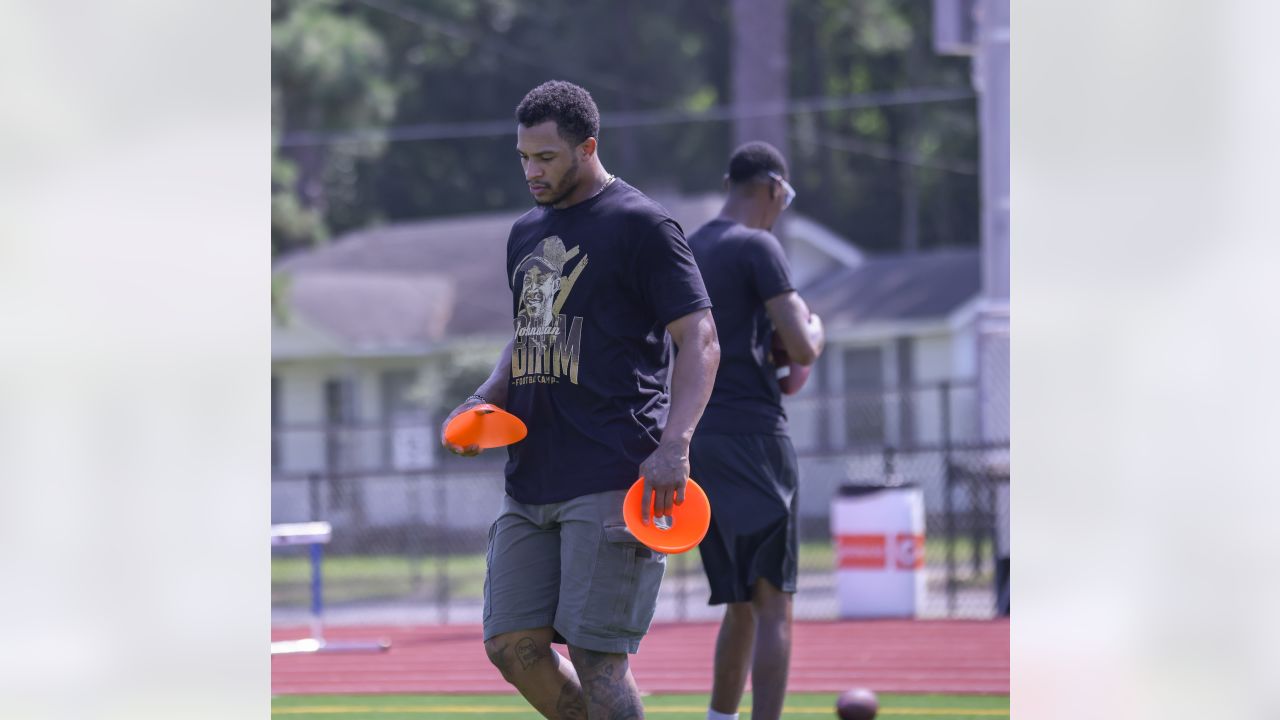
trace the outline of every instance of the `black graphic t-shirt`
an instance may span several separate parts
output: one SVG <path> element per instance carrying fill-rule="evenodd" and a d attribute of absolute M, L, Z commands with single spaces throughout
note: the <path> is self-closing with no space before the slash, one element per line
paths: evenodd
<path fill-rule="evenodd" d="M 670 403 L 667 389 L 670 342 L 664 331 L 668 323 L 711 304 L 680 226 L 656 203 L 621 180 L 615 180 L 595 197 L 562 210 L 537 206 L 514 223 L 507 245 L 507 274 L 513 294 L 515 335 L 507 409 L 526 423 L 528 436 L 510 447 L 506 471 L 506 492 L 520 503 L 535 504 L 557 502 L 588 494 L 628 488 L 639 477 L 639 465 L 658 446 Z"/>
<path fill-rule="evenodd" d="M 719 337 L 721 358 L 711 398 L 697 428 L 699 434 L 758 434 L 781 435 L 787 433 L 787 423 L 770 351 L 774 329 L 763 303 L 793 289 L 788 261 L 777 238 L 767 231 L 755 229 L 725 219 L 716 219 L 699 229 L 688 240 L 714 306 L 712 311 Z"/>

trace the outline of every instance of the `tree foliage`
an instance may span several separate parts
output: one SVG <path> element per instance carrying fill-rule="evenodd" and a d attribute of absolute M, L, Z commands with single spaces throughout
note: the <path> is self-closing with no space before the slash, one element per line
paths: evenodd
<path fill-rule="evenodd" d="M 797 169 L 798 208 L 819 219 L 864 248 L 883 251 L 978 243 L 978 197 L 976 100 L 889 106 L 795 116 L 792 125 L 792 166 Z M 915 88 L 969 88 L 969 62 L 964 59 L 937 56 L 932 49 L 932 3 L 915 0 L 820 0 L 791 4 L 791 91 L 793 96 L 840 96 Z"/>
<path fill-rule="evenodd" d="M 570 80 L 590 89 L 602 111 L 601 154 L 608 168 L 644 190 L 712 191 L 719 188 L 732 134 L 727 121 L 684 121 L 611 128 L 609 120 L 645 111 L 700 111 L 729 104 L 731 47 L 729 0 L 649 0 L 645 3 L 493 0 L 277 0 L 273 5 L 273 123 L 277 140 L 319 133 L 324 144 L 283 144 L 273 156 L 273 245 L 281 253 L 367 223 L 529 206 L 514 150 L 514 107 L 529 88 L 551 78 Z M 791 164 L 800 195 L 795 207 L 871 250 L 977 243 L 977 132 L 973 100 L 791 114 Z M 931 4 L 924 0 L 793 0 L 789 7 L 789 69 L 791 98 L 832 97 L 910 88 L 969 88 L 967 60 L 935 56 L 930 42 Z M 383 129 L 445 123 L 489 123 L 509 120 L 512 131 L 473 137 L 389 140 Z"/>
<path fill-rule="evenodd" d="M 356 142 L 283 148 L 273 143 L 272 173 L 273 250 L 282 251 L 323 241 L 331 229 L 342 231 L 371 219 L 377 201 L 366 192 L 362 179 L 385 151 L 387 145 L 379 130 L 395 119 L 398 93 L 389 76 L 390 61 L 383 35 L 337 0 L 309 0 L 273 3 L 272 47 L 273 135 L 277 138 L 292 131 L 331 128 L 364 128 L 372 131 Z"/>

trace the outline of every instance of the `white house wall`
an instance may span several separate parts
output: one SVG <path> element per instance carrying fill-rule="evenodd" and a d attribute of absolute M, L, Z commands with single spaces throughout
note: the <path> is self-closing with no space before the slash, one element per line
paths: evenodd
<path fill-rule="evenodd" d="M 978 435 L 976 379 L 977 359 L 976 334 L 971 324 L 931 321 L 922 323 L 882 324 L 866 324 L 853 328 L 835 328 L 829 331 L 828 345 L 823 357 L 833 398 L 845 393 L 843 354 L 848 349 L 877 348 L 881 351 L 882 375 L 886 393 L 884 412 L 886 429 L 885 442 L 898 447 L 924 443 L 940 443 L 943 438 L 941 413 L 940 386 L 944 381 L 950 385 L 951 440 L 958 443 L 975 441 Z M 895 393 L 899 387 L 897 338 L 911 337 L 913 349 L 910 384 L 914 387 L 912 405 L 915 416 L 915 438 L 899 438 L 901 409 Z M 844 407 L 833 400 L 827 408 L 831 442 L 838 446 L 846 435 Z M 816 418 L 807 418 L 808 426 L 819 426 Z M 816 412 L 817 403 L 811 403 L 812 409 L 797 412 Z"/>
<path fill-rule="evenodd" d="M 362 484 L 368 521 L 371 525 L 394 525 L 424 523 L 435 526 L 462 529 L 483 528 L 492 523 L 500 510 L 505 487 L 501 466 L 476 473 L 452 473 L 446 478 L 421 476 L 373 477 L 366 479 Z"/>
<path fill-rule="evenodd" d="M 459 482 L 460 476 L 452 473 L 446 481 L 427 475 L 418 476 L 385 474 L 387 434 L 383 423 L 382 372 L 389 370 L 422 370 L 420 358 L 368 358 L 364 359 L 295 361 L 274 364 L 273 377 L 277 378 L 280 401 L 277 440 L 281 455 L 277 473 L 283 476 L 272 482 L 272 522 L 290 522 L 324 518 L 339 528 L 350 525 L 383 526 L 419 521 L 442 522 L 436 515 L 442 499 L 453 515 L 444 522 L 452 527 L 470 527 L 491 521 L 502 495 L 501 470 L 477 476 L 474 483 Z M 313 509 L 307 476 L 326 472 L 325 382 L 344 377 L 353 383 L 356 427 L 341 432 L 347 464 L 344 469 L 358 474 L 346 481 L 346 501 L 335 502 L 327 476 L 321 481 L 318 509 Z M 439 461 L 434 425 L 399 429 L 394 432 L 428 436 L 432 442 L 417 467 L 432 468 Z"/>
<path fill-rule="evenodd" d="M 923 385 L 955 380 L 956 379 L 952 346 L 952 335 L 944 333 L 934 333 L 913 338 L 915 355 L 913 369 L 916 384 Z"/>
<path fill-rule="evenodd" d="M 271 491 L 271 520 L 272 524 L 285 523 L 309 522 L 323 517 L 317 512 L 313 512 L 310 502 L 309 488 L 306 482 L 290 482 L 272 481 L 270 485 Z"/>
<path fill-rule="evenodd" d="M 273 366 L 273 374 L 279 384 L 280 406 L 277 410 L 281 427 L 287 427 L 294 425 L 317 426 L 323 422 L 324 412 L 323 388 L 326 375 L 323 368 L 312 364 L 289 363 Z M 324 471 L 325 462 L 325 446 L 323 433 L 317 429 L 309 431 L 293 430 L 277 432 L 276 437 L 280 463 L 277 469 L 284 473 L 307 473 Z"/>
<path fill-rule="evenodd" d="M 956 378 L 968 380 L 971 384 L 965 392 L 957 393 L 955 407 L 954 419 L 955 437 L 962 442 L 975 442 L 979 440 L 981 432 L 979 409 L 979 394 L 977 390 L 979 367 L 978 329 L 976 322 L 966 319 L 973 316 L 967 309 L 961 313 L 963 318 L 954 331 L 954 338 L 952 352 L 952 360 Z"/>
<path fill-rule="evenodd" d="M 943 425 L 943 382 L 948 385 L 949 412 L 951 420 L 950 437 L 953 443 L 965 443 L 975 439 L 977 430 L 977 396 L 972 372 L 974 348 L 964 346 L 965 338 L 949 333 L 938 332 L 914 338 L 915 355 L 913 368 L 916 386 L 920 388 L 912 399 L 916 423 L 916 443 L 926 445 L 940 445 L 944 442 Z"/>
<path fill-rule="evenodd" d="M 944 335 L 930 335 L 914 338 L 913 370 L 917 390 L 912 393 L 911 406 L 914 417 L 915 444 L 933 445 L 940 444 L 943 438 L 942 423 L 941 391 L 936 385 L 951 379 L 950 338 Z"/>
<path fill-rule="evenodd" d="M 818 450 L 823 446 L 821 417 L 823 412 L 819 373 L 830 372 L 831 361 L 825 353 L 818 360 L 817 366 L 813 370 L 809 380 L 796 396 L 783 396 L 783 403 L 788 419 L 788 424 L 793 444 L 799 452 Z"/>
<path fill-rule="evenodd" d="M 891 339 L 875 340 L 861 338 L 854 340 L 833 340 L 828 343 L 809 381 L 801 391 L 793 396 L 783 397 L 793 441 L 798 452 L 812 452 L 845 447 L 847 435 L 847 423 L 845 399 L 847 395 L 844 362 L 844 351 L 854 349 L 876 349 L 880 351 L 881 375 L 891 394 L 897 383 L 897 351 Z M 886 432 L 885 442 L 897 445 L 903 440 L 897 437 L 900 409 L 889 394 L 884 405 Z M 826 374 L 826 398 L 820 389 L 822 383 L 817 374 Z"/>
<path fill-rule="evenodd" d="M 799 452 L 811 451 L 820 447 L 820 440 L 818 436 L 820 432 L 819 418 L 821 410 L 818 406 L 816 397 L 807 387 L 795 396 L 784 400 L 784 406 L 786 410 L 790 432 L 794 445 Z"/>
<path fill-rule="evenodd" d="M 888 338 L 883 342 L 872 345 L 864 345 L 864 347 L 878 347 L 881 352 L 881 374 L 883 385 L 886 390 L 883 403 L 885 442 L 894 447 L 899 448 L 912 443 L 912 438 L 902 437 L 901 430 L 901 404 L 902 381 L 898 372 L 898 351 L 897 338 Z"/>
<path fill-rule="evenodd" d="M 969 319 L 957 323 L 953 332 L 954 340 L 952 344 L 952 364 L 956 377 L 967 378 L 976 378 L 978 373 L 977 326 L 973 320 Z"/>

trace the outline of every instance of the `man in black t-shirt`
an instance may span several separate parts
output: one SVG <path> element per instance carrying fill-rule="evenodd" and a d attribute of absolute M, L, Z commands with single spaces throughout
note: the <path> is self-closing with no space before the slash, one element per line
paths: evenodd
<path fill-rule="evenodd" d="M 729 196 L 719 216 L 690 236 L 689 241 L 714 306 L 713 315 L 719 331 L 722 358 L 711 398 L 692 443 L 691 474 L 706 491 L 713 509 L 711 528 L 699 548 L 711 589 L 710 604 L 728 603 L 716 647 L 713 689 L 708 716 L 713 720 L 735 719 L 750 669 L 753 689 L 752 720 L 776 720 L 781 712 L 789 667 L 792 601 L 797 576 L 797 459 L 789 438 L 772 351 L 776 334 L 791 360 L 810 366 L 824 347 L 823 325 L 794 290 L 787 261 L 779 241 L 768 230 L 794 197 L 784 159 L 770 144 L 757 142 L 743 145 L 732 154 L 726 179 Z"/>
<path fill-rule="evenodd" d="M 643 706 L 627 660 L 649 628 L 666 557 L 638 543 L 622 519 L 623 496 L 639 476 L 645 477 L 653 517 L 670 515 L 672 505 L 683 501 L 690 440 L 710 394 L 720 354 L 709 299 L 680 226 L 658 204 L 604 170 L 597 153 L 599 114 L 586 89 L 554 80 L 532 90 L 517 107 L 517 148 L 536 207 L 515 222 L 507 242 L 506 273 L 512 293 L 513 335 L 490 377 L 446 421 L 479 403 L 494 403 L 519 417 L 527 425 L 528 437 L 508 448 L 504 505 L 490 532 L 484 606 L 484 638 L 489 658 L 537 710 L 549 718 L 643 717 Z M 456 447 L 443 438 L 442 443 L 456 454 L 475 455 L 477 447 Z M 669 376 L 670 336 L 680 351 Z M 550 646 L 554 641 L 568 644 L 569 662 Z"/>

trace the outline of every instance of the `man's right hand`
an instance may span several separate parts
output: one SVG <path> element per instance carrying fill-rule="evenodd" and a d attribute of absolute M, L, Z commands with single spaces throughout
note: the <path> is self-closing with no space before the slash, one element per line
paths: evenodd
<path fill-rule="evenodd" d="M 445 436 L 445 430 L 453 419 L 460 414 L 478 405 L 486 404 L 483 400 L 476 398 L 469 398 L 451 412 L 442 424 L 440 432 L 441 444 L 452 453 L 466 457 L 472 457 L 478 455 L 482 450 L 478 445 L 458 446 L 448 441 Z"/>

